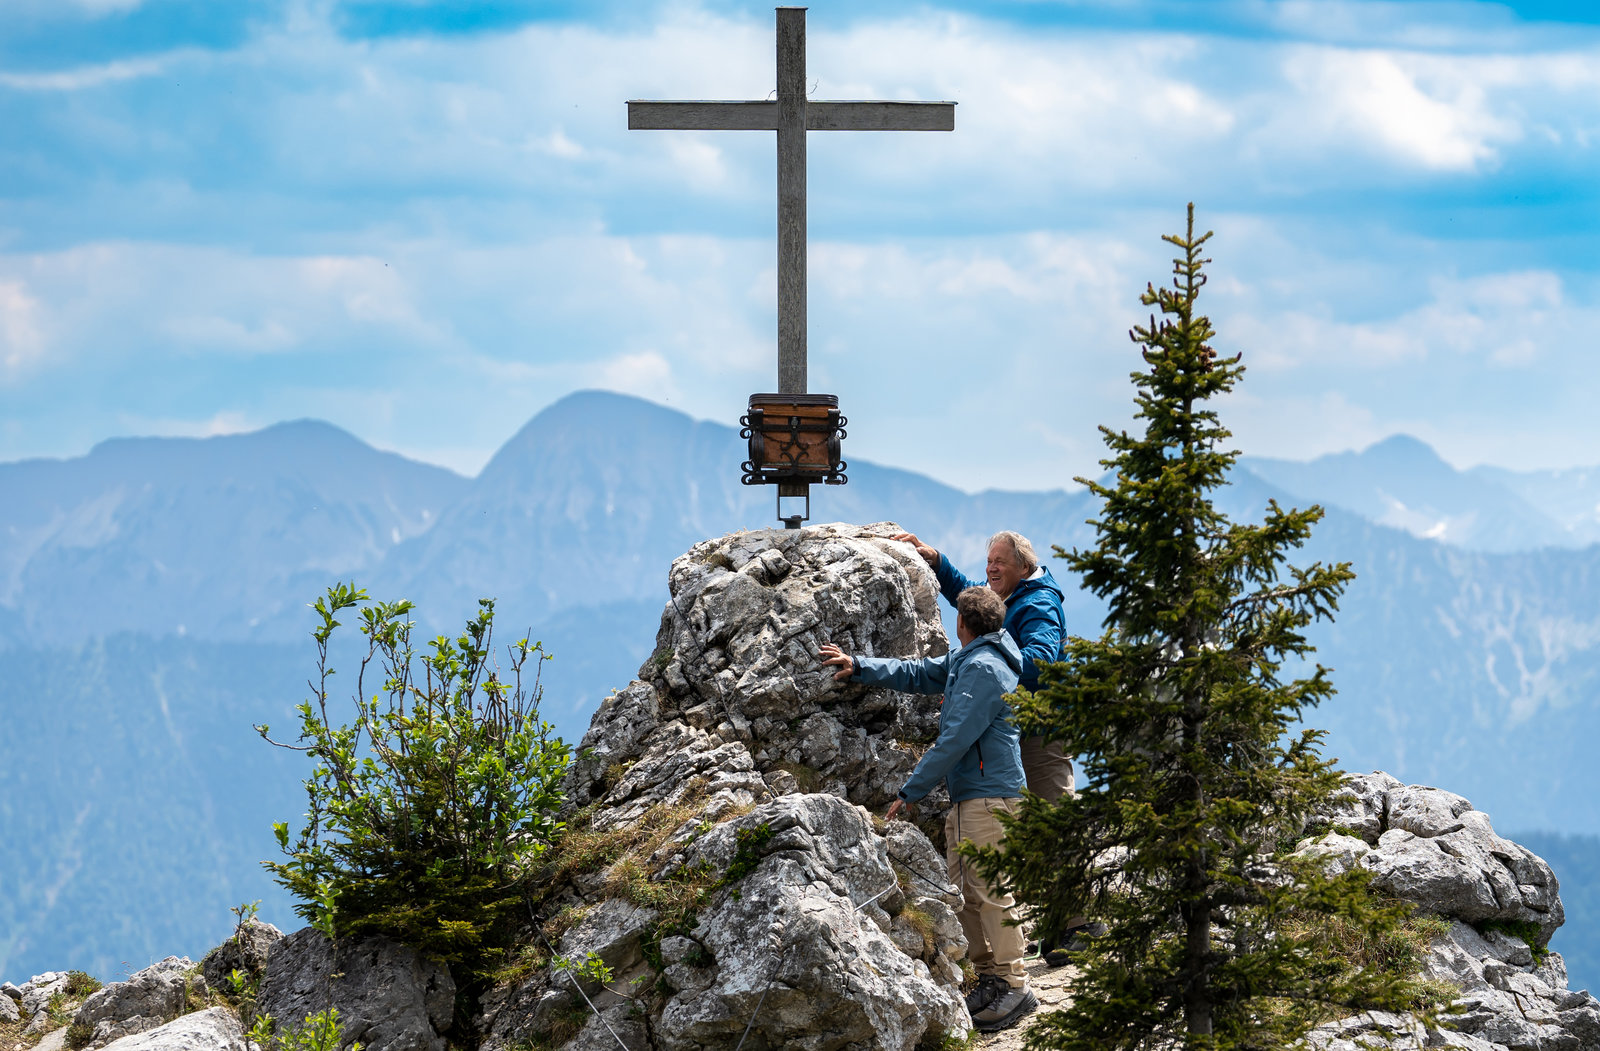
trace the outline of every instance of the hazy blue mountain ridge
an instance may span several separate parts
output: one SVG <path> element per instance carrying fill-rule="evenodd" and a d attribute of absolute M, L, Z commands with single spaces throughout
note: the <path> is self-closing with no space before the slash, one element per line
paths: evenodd
<path fill-rule="evenodd" d="M 744 448 L 734 429 L 621 395 L 587 392 L 564 399 L 533 418 L 473 480 L 373 450 L 334 428 L 306 421 L 230 438 L 109 442 L 79 460 L 0 464 L 0 661 L 0 708 L 20 730 L 0 735 L 0 837 L 23 846 L 0 861 L 0 885 L 15 889 L 0 917 L 0 977 L 204 949 L 225 932 L 229 905 L 265 897 L 270 920 L 294 922 L 254 862 L 275 850 L 267 827 L 302 810 L 296 761 L 253 738 L 251 721 L 288 731 L 312 663 L 308 603 L 335 579 L 355 580 L 377 596 L 415 599 L 423 635 L 457 630 L 480 596 L 496 597 L 503 642 L 530 630 L 557 656 L 545 673 L 546 715 L 573 741 L 604 694 L 627 683 L 654 643 L 670 560 L 704 537 L 774 524 L 771 491 L 738 484 Z M 1465 794 L 1501 828 L 1600 832 L 1600 769 L 1587 756 L 1600 725 L 1600 610 L 1594 600 L 1600 547 L 1493 552 L 1518 522 L 1570 531 L 1564 520 L 1505 481 L 1460 471 L 1406 440 L 1345 458 L 1237 471 L 1218 501 L 1238 519 L 1257 519 L 1268 500 L 1330 505 L 1303 558 L 1352 561 L 1359 575 L 1336 620 L 1311 634 L 1341 693 L 1309 721 L 1329 730 L 1328 750 L 1352 769 L 1379 769 Z M 999 527 L 1016 528 L 1048 548 L 1091 544 L 1096 501 L 1085 491 L 964 493 L 921 475 L 854 461 L 849 485 L 814 490 L 815 521 L 897 521 L 948 553 L 965 572 L 981 576 L 985 539 Z M 1364 461 L 1415 506 L 1474 519 L 1443 543 L 1366 519 L 1332 496 L 1384 517 L 1358 476 Z M 1056 561 L 1072 632 L 1098 634 L 1104 608 Z M 355 687 L 347 648 L 334 693 Z M 1557 945 L 1583 930 L 1576 913 Z"/>
<path fill-rule="evenodd" d="M 468 481 L 451 472 L 376 450 L 327 423 L 298 420 L 249 434 L 203 439 L 120 439 L 101 443 L 85 457 L 62 461 L 37 460 L 0 465 L 0 610 L 0 642 L 61 645 L 127 630 L 154 635 L 193 633 L 207 639 L 287 641 L 300 635 L 302 604 L 330 579 L 376 567 L 398 542 L 429 529 L 444 506 L 456 500 Z"/>
<path fill-rule="evenodd" d="M 1557 470 L 1513 471 L 1498 467 L 1478 466 L 1465 472 L 1504 487 L 1538 508 L 1560 526 L 1575 544 L 1585 545 L 1600 542 L 1600 469 L 1588 467 Z"/>
<path fill-rule="evenodd" d="M 1361 451 L 1325 455 L 1305 463 L 1250 456 L 1241 462 L 1248 470 L 1299 499 L 1340 507 L 1374 523 L 1390 526 L 1419 537 L 1474 550 L 1507 552 L 1532 550 L 1547 546 L 1578 547 L 1600 539 L 1600 531 L 1585 528 L 1569 514 L 1560 518 L 1543 505 L 1554 495 L 1554 488 L 1517 480 L 1515 472 L 1457 472 L 1421 440 L 1398 434 Z"/>
<path fill-rule="evenodd" d="M 0 975 L 16 981 L 48 969 L 81 968 L 105 979 L 119 978 L 173 952 L 195 957 L 228 933 L 230 905 L 265 898 L 268 916 L 285 925 L 294 921 L 286 899 L 264 876 L 257 862 L 274 850 L 269 823 L 292 818 L 305 809 L 299 757 L 264 745 L 250 728 L 256 721 L 290 729 L 289 707 L 304 696 L 305 647 L 255 643 L 217 643 L 121 634 L 75 646 L 13 649 L 3 653 L 0 708 L 6 715 L 0 745 L 0 832 L 6 844 L 0 871 Z"/>

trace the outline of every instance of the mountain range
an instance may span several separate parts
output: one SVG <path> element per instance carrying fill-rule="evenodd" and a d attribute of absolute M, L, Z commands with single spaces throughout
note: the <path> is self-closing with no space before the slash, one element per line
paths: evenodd
<path fill-rule="evenodd" d="M 173 952 L 199 953 L 227 932 L 229 906 L 262 897 L 264 917 L 293 924 L 286 902 L 255 864 L 275 850 L 269 826 L 303 809 L 301 757 L 261 742 L 252 722 L 288 729 L 312 668 L 310 603 L 332 582 L 353 580 L 375 596 L 411 598 L 424 633 L 456 632 L 481 597 L 495 597 L 500 638 L 531 634 L 556 656 L 543 674 L 545 716 L 572 742 L 606 693 L 627 683 L 654 643 L 670 560 L 706 536 L 773 525 L 772 493 L 738 484 L 743 445 L 733 429 L 623 395 L 584 391 L 539 412 L 473 479 L 377 450 L 325 423 L 305 420 L 214 439 L 116 439 L 76 459 L 0 463 L 0 834 L 10 846 L 0 866 L 0 978 L 71 966 L 104 975 Z M 1218 501 L 1237 519 L 1257 517 L 1269 501 L 1324 504 L 1327 514 L 1300 560 L 1350 561 L 1358 574 L 1336 618 L 1311 634 L 1341 693 L 1308 720 L 1329 731 L 1326 749 L 1350 769 L 1375 769 L 1463 793 L 1505 829 L 1564 833 L 1577 852 L 1600 828 L 1591 800 L 1600 784 L 1587 744 L 1600 728 L 1600 605 L 1593 600 L 1600 562 L 1600 471 L 1455 470 L 1419 441 L 1399 435 L 1365 450 L 1306 462 L 1244 458 Z M 976 575 L 990 533 L 1014 527 L 1047 549 L 1091 544 L 1095 499 L 1085 490 L 967 493 L 914 473 L 853 461 L 848 485 L 814 491 L 816 521 L 899 521 Z M 1097 634 L 1104 609 L 1057 564 L 1074 633 Z M 337 685 L 351 691 L 360 648 L 350 639 L 336 652 Z"/>

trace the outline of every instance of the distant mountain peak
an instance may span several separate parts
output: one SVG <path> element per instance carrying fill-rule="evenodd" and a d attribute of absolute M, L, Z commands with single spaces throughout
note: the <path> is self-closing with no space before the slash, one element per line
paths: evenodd
<path fill-rule="evenodd" d="M 158 448 L 197 447 L 221 448 L 225 446 L 298 444 L 331 442 L 365 444 L 353 434 L 327 421 L 311 418 L 303 418 L 271 424 L 256 430 L 201 436 L 172 435 L 130 436 L 109 438 L 95 444 L 88 455 L 92 457 L 125 455 L 130 451 L 141 452 Z"/>
<path fill-rule="evenodd" d="M 1365 458 L 1379 459 L 1398 465 L 1435 467 L 1439 466 L 1450 467 L 1428 443 L 1412 435 L 1397 433 L 1372 444 L 1356 455 Z"/>
<path fill-rule="evenodd" d="M 553 452 L 571 454 L 581 446 L 598 455 L 605 448 L 612 456 L 645 454 L 658 450 L 662 444 L 676 442 L 701 422 L 679 410 L 636 396 L 605 390 L 585 389 L 564 396 L 539 411 L 493 455 L 478 477 L 479 482 L 505 480 L 521 475 L 532 465 Z M 619 442 L 630 447 L 626 450 L 617 448 Z"/>

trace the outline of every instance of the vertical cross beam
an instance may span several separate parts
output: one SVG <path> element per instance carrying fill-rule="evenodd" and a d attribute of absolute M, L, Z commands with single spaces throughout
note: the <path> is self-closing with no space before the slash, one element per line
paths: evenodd
<path fill-rule="evenodd" d="M 778 393 L 798 394 L 807 393 L 807 215 L 806 192 L 806 8 L 782 7 L 777 9 L 776 60 L 777 64 L 778 294 Z"/>

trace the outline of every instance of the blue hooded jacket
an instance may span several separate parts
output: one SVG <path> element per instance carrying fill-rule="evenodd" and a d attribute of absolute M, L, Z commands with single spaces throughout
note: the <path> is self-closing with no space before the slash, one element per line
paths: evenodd
<path fill-rule="evenodd" d="M 1034 575 L 1019 582 L 1006 601 L 1006 612 L 1002 627 L 1018 645 L 1023 659 L 1020 677 L 1021 687 L 1031 690 L 1038 689 L 1039 674 L 1036 662 L 1052 663 L 1060 660 L 1065 628 L 1063 593 L 1048 569 L 1041 565 Z M 941 552 L 935 571 L 943 596 L 954 606 L 960 593 L 970 587 L 986 585 L 986 580 L 971 580 L 956 570 Z"/>
<path fill-rule="evenodd" d="M 1019 735 L 1005 696 L 1016 689 L 1022 656 L 1014 640 L 1003 629 L 977 638 L 957 651 L 938 657 L 918 660 L 854 657 L 854 680 L 907 692 L 927 694 L 943 693 L 939 736 L 922 758 L 898 796 L 912 803 L 924 797 L 942 777 L 946 781 L 952 803 L 981 798 L 1020 796 L 1025 780 L 1021 764 Z"/>

